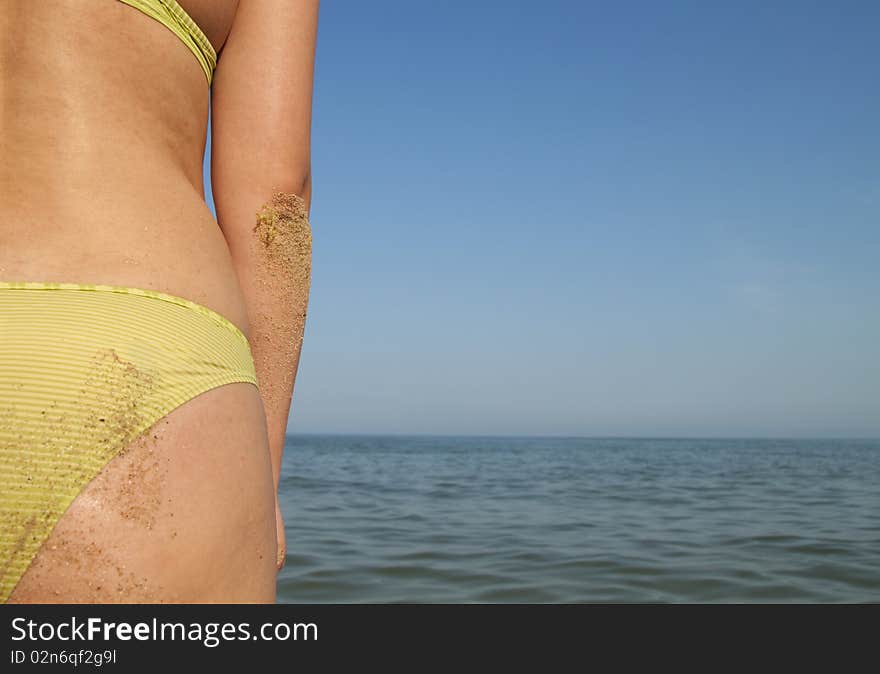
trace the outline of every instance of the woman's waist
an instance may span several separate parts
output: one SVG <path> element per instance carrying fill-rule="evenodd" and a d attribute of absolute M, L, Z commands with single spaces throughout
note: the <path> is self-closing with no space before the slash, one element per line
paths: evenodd
<path fill-rule="evenodd" d="M 105 213 L 89 218 L 69 213 L 32 213 L 28 218 L 0 207 L 0 281 L 49 282 L 117 286 L 162 292 L 201 304 L 225 317 L 250 338 L 250 331 L 244 299 L 226 242 L 206 206 L 203 213 L 176 214 L 173 218 L 159 205 L 152 214 L 140 213 L 136 218 L 127 213 L 114 218 Z"/>

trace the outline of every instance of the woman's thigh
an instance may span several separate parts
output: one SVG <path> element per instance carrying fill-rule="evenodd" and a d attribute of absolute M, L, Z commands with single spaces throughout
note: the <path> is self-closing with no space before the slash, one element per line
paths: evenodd
<path fill-rule="evenodd" d="M 10 597 L 11 602 L 71 603 L 150 602 L 274 602 L 276 543 L 273 485 L 263 406 L 259 391 L 251 384 L 235 382 L 206 391 L 170 412 L 109 462 L 98 476 L 86 486 L 58 522 Z"/>

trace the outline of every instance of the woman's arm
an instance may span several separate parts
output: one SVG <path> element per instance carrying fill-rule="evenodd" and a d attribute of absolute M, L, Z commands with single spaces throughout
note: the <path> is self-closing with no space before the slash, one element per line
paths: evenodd
<path fill-rule="evenodd" d="M 251 347 L 266 414 L 276 496 L 286 427 L 302 343 L 309 292 L 311 259 L 311 230 L 308 218 L 311 200 L 310 141 L 313 83 L 319 0 L 247 0 L 240 3 L 214 75 L 212 90 L 212 185 L 218 222 L 226 239 L 247 305 Z M 279 567 L 283 562 L 284 536 L 279 511 Z"/>

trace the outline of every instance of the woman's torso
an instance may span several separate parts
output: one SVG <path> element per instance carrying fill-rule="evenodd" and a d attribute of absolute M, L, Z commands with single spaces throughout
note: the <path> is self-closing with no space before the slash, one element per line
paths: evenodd
<path fill-rule="evenodd" d="M 191 299 L 219 312 L 249 335 L 245 305 L 222 233 L 205 202 L 202 169 L 209 100 L 206 76 L 190 49 L 164 25 L 119 0 L 4 0 L 0 5 L 0 281 L 53 281 L 131 286 L 157 290 Z M 179 0 L 219 52 L 228 33 L 239 0 Z"/>

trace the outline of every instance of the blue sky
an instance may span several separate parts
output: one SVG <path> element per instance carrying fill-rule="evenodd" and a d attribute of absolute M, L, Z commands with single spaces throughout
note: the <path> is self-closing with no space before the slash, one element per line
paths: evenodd
<path fill-rule="evenodd" d="M 665 2 L 377 1 L 322 4 L 317 49 L 313 131 L 313 274 L 309 314 L 288 432 L 682 436 L 880 436 L 880 90 L 878 84 L 880 4 L 873 2 Z"/>

